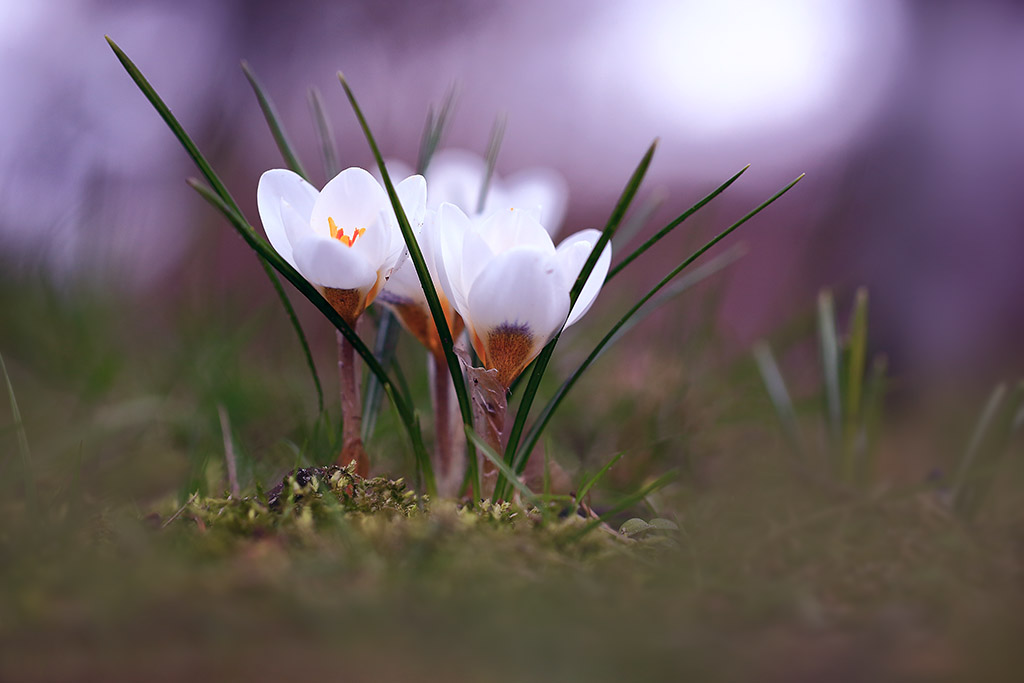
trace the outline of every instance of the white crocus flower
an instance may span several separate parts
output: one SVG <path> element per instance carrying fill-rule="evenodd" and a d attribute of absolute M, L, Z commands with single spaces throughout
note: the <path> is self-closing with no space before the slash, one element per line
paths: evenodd
<path fill-rule="evenodd" d="M 439 279 L 454 308 L 463 317 L 472 345 L 487 369 L 497 369 L 499 381 L 507 387 L 537 355 L 554 334 L 578 320 L 591 306 L 602 286 L 610 265 L 611 246 L 605 247 L 571 312 L 569 308 L 571 288 L 600 235 L 599 231 L 591 229 L 581 231 L 565 239 L 556 249 L 549 235 L 531 212 L 515 209 L 500 211 L 485 219 L 472 220 L 454 204 L 443 204 L 438 211 L 437 220 L 440 248 L 437 261 Z"/>
<path fill-rule="evenodd" d="M 298 175 L 288 170 L 278 169 L 265 172 L 259 182 L 257 194 L 259 212 L 267 236 L 276 251 L 304 277 L 317 287 L 340 315 L 351 325 L 374 299 L 405 253 L 405 243 L 386 191 L 365 169 L 353 167 L 342 171 L 319 192 Z M 425 215 L 426 187 L 423 176 L 406 177 L 396 188 L 400 201 L 415 232 L 421 226 Z"/>

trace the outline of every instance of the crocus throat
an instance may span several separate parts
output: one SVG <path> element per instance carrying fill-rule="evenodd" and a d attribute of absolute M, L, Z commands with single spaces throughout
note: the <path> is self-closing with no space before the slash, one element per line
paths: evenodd
<path fill-rule="evenodd" d="M 331 237 L 338 240 L 343 244 L 349 247 L 352 247 L 358 237 L 359 237 L 366 232 L 366 228 L 359 228 L 355 230 L 351 237 L 344 236 L 344 228 L 339 228 L 332 217 L 329 217 L 328 220 Z"/>

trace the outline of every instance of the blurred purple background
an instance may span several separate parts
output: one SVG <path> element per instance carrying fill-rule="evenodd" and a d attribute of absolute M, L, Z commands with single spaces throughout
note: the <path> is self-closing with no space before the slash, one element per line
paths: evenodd
<path fill-rule="evenodd" d="M 797 312 L 810 310 L 818 287 L 828 284 L 845 296 L 861 283 L 871 287 L 873 340 L 904 377 L 973 378 L 983 383 L 1024 369 L 1024 191 L 1024 3 L 1004 1 L 916 2 L 890 0 L 657 2 L 625 3 L 600 0 L 429 3 L 406 0 L 359 2 L 166 1 L 154 2 L 55 0 L 33 3 L 3 0 L 0 13 L 0 266 L 13 278 L 39 270 L 61 282 L 97 274 L 140 297 L 173 296 L 182 285 L 182 264 L 211 241 L 200 237 L 218 218 L 182 181 L 195 172 L 178 144 L 120 67 L 102 36 L 109 33 L 133 58 L 210 157 L 253 221 L 259 173 L 282 164 L 237 61 L 245 57 L 265 83 L 309 168 L 318 168 L 306 97 L 310 85 L 322 90 L 338 134 L 343 165 L 370 165 L 370 157 L 334 75 L 344 69 L 389 157 L 413 159 L 427 109 L 456 80 L 462 96 L 446 144 L 483 152 L 495 115 L 508 114 L 499 172 L 546 164 L 565 174 L 571 189 L 565 232 L 601 224 L 650 140 L 662 139 L 644 193 L 663 186 L 669 197 L 657 219 L 665 222 L 748 162 L 752 169 L 691 227 L 703 233 L 722 228 L 803 171 L 809 177 L 744 232 L 752 251 L 730 274 L 718 327 L 740 348 Z M 221 225 L 225 241 L 217 256 L 230 280 L 250 274 L 228 266 L 252 257 Z M 648 260 L 666 270 L 693 238 L 681 234 Z M 639 267 L 633 279 L 646 285 L 651 270 Z"/>

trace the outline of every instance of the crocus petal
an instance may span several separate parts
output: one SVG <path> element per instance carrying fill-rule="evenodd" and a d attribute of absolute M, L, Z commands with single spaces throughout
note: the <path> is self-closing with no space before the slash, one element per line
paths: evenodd
<path fill-rule="evenodd" d="M 350 235 L 352 230 L 363 228 L 368 229 L 377 223 L 382 210 L 391 206 L 384 190 L 368 171 L 355 167 L 342 171 L 324 187 L 312 210 L 310 221 L 314 231 L 323 235 L 330 235 L 329 218 L 334 220 L 337 226 Z M 390 239 L 383 244 L 385 249 L 390 247 Z"/>
<path fill-rule="evenodd" d="M 314 234 L 309 234 L 298 241 L 293 247 L 297 270 L 309 281 L 320 286 L 344 290 L 355 289 L 362 291 L 368 290 L 377 282 L 377 271 L 353 249 L 332 238 Z"/>
<path fill-rule="evenodd" d="M 500 253 L 514 247 L 529 246 L 553 254 L 555 250 L 551 238 L 543 227 L 530 212 L 511 208 L 511 209 L 499 211 L 485 219 L 478 230 L 481 237 L 486 241 L 493 252 Z"/>
<path fill-rule="evenodd" d="M 294 267 L 291 243 L 287 236 L 282 210 L 283 203 L 287 203 L 307 223 L 319 194 L 315 188 L 292 171 L 283 169 L 274 169 L 266 172 L 261 176 L 257 191 L 257 204 L 262 224 L 269 240 L 277 252 Z"/>
<path fill-rule="evenodd" d="M 404 212 L 414 233 L 418 239 L 425 219 L 427 188 L 425 179 L 419 175 L 412 175 L 399 182 L 395 189 Z M 396 222 L 392 234 L 392 241 L 389 252 L 389 258 L 397 259 L 406 246 L 404 238 Z"/>
<path fill-rule="evenodd" d="M 588 229 L 576 233 L 568 237 L 558 246 L 557 254 L 560 270 L 569 292 L 600 236 L 600 230 Z M 599 293 L 609 270 L 611 258 L 611 246 L 609 242 L 605 247 L 586 282 L 565 324 L 566 327 L 574 323 L 587 312 Z"/>
<path fill-rule="evenodd" d="M 540 222 L 551 235 L 557 234 L 564 218 L 568 194 L 568 184 L 560 174 L 551 169 L 537 168 L 517 172 L 504 180 L 502 191 L 510 205 L 527 209 L 540 207 Z"/>
<path fill-rule="evenodd" d="M 471 152 L 455 149 L 445 149 L 435 154 L 427 169 L 428 195 L 428 207 L 437 209 L 444 203 L 453 203 L 469 214 L 475 214 L 480 191 L 486 170 L 486 163 L 484 159 Z"/>
<path fill-rule="evenodd" d="M 522 247 L 509 250 L 495 257 L 475 281 L 469 294 L 467 324 L 486 346 L 490 335 L 501 329 L 520 330 L 530 338 L 531 348 L 527 364 L 564 324 L 569 308 L 569 300 L 556 257 L 536 249 Z"/>
<path fill-rule="evenodd" d="M 438 249 L 435 255 L 435 262 L 437 266 L 438 279 L 449 300 L 459 313 L 465 315 L 468 305 L 468 290 L 463 281 L 463 245 L 465 236 L 472 228 L 471 220 L 456 205 L 445 203 L 437 210 L 438 242 Z"/>

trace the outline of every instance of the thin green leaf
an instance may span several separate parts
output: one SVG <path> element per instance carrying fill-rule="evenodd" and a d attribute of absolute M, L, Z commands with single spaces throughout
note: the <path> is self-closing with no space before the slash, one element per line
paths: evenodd
<path fill-rule="evenodd" d="M 858 454 L 857 441 L 863 437 L 862 410 L 862 397 L 864 382 L 867 351 L 868 307 L 868 294 L 866 288 L 860 288 L 857 292 L 849 328 L 849 338 L 847 346 L 846 379 L 846 399 L 843 406 L 844 412 L 843 443 L 843 477 L 848 481 L 854 480 Z"/>
<path fill-rule="evenodd" d="M 497 453 L 474 430 L 467 426 L 465 430 L 467 436 L 487 459 L 491 461 L 495 466 L 532 506 L 544 511 L 546 508 L 528 486 L 517 477 Z"/>
<path fill-rule="evenodd" d="M 13 386 L 2 355 L 0 353 L 0 367 L 5 381 L 11 409 L 13 424 L 17 434 L 18 452 L 23 475 L 25 492 L 29 509 L 34 509 L 36 498 L 36 489 L 32 463 L 32 459 L 27 436 Z"/>
<path fill-rule="evenodd" d="M 668 191 L 662 187 L 658 187 L 644 200 L 642 204 L 625 219 L 612 241 L 614 254 L 624 248 L 626 244 L 644 229 L 658 209 L 662 206 L 669 196 Z"/>
<path fill-rule="evenodd" d="M 587 357 L 565 381 L 540 414 L 516 455 L 514 470 L 520 473 L 525 466 L 528 455 L 536 444 L 537 440 L 566 395 L 576 382 L 620 331 L 643 307 L 648 301 L 675 278 L 678 274 L 726 237 L 781 197 L 805 176 L 802 174 L 774 195 L 698 249 L 667 275 L 641 298 L 609 331 L 595 347 Z"/>
<path fill-rule="evenodd" d="M 429 458 L 410 404 L 403 399 L 381 365 L 355 332 L 312 285 L 304 278 L 246 223 L 243 217 L 232 209 L 209 188 L 196 179 L 189 179 L 189 184 L 207 201 L 222 212 L 246 243 L 302 293 L 348 340 L 370 370 L 380 381 L 396 409 L 410 437 L 419 466 L 423 470 L 428 492 L 433 496 L 436 492 L 436 486 Z"/>
<path fill-rule="evenodd" d="M 251 230 L 238 205 L 198 148 L 138 68 L 109 36 L 105 38 L 123 67 L 179 141 L 198 168 L 217 197 L 234 213 L 243 218 L 243 223 Z M 261 266 L 272 284 L 281 302 L 298 337 L 312 375 L 317 393 L 319 410 L 323 413 L 324 406 L 322 386 L 317 373 L 307 339 L 291 304 L 273 271 L 265 261 L 261 261 Z"/>
<path fill-rule="evenodd" d="M 396 350 L 401 328 L 395 316 L 386 309 L 381 316 L 377 331 L 374 350 L 374 354 L 383 367 L 388 368 L 391 364 Z M 364 394 L 363 407 L 362 439 L 367 442 L 373 433 L 382 403 L 383 395 L 383 388 L 375 375 L 371 375 Z"/>
<path fill-rule="evenodd" d="M 611 269 L 606 278 L 606 283 L 613 278 L 634 260 L 667 235 L 687 219 L 723 192 L 741 176 L 751 166 L 748 164 L 726 181 L 691 207 L 685 211 Z"/>
<path fill-rule="evenodd" d="M 575 304 L 583 287 L 606 246 L 619 227 L 646 174 L 658 143 L 657 138 L 647 150 L 632 174 L 617 202 L 600 236 L 587 259 L 570 291 L 570 312 Z M 534 362 L 534 368 L 519 404 L 504 455 L 507 463 L 512 464 L 515 460 L 515 456 L 524 427 L 544 373 L 561 334 L 560 330 L 545 346 Z M 496 486 L 494 500 L 498 500 L 497 496 L 504 493 L 504 486 L 500 476 Z"/>
<path fill-rule="evenodd" d="M 626 451 L 620 451 L 613 456 L 600 470 L 580 487 L 577 493 L 577 500 L 582 501 L 589 492 L 621 458 L 625 455 Z"/>
<path fill-rule="evenodd" d="M 481 214 L 484 209 L 505 131 L 507 121 L 505 115 L 500 115 L 494 120 L 485 157 L 486 168 L 479 192 L 476 207 L 476 213 Z"/>
<path fill-rule="evenodd" d="M 822 290 L 819 294 L 817 303 L 818 317 L 819 354 L 821 358 L 830 443 L 833 457 L 838 455 L 837 448 L 841 432 L 841 420 L 840 375 L 839 362 L 840 354 L 836 326 L 833 297 L 830 290 Z"/>
<path fill-rule="evenodd" d="M 425 174 L 431 160 L 437 149 L 450 122 L 457 97 L 457 88 L 455 84 L 449 86 L 436 117 L 432 106 L 428 111 L 424 131 L 420 145 L 416 168 L 418 174 Z"/>
<path fill-rule="evenodd" d="M 989 397 L 977 421 L 956 473 L 951 490 L 951 495 L 955 506 L 963 493 L 967 482 L 971 476 L 971 472 L 982 445 L 1007 392 L 1007 386 L 1005 382 L 998 384 Z"/>
<path fill-rule="evenodd" d="M 288 168 L 302 177 L 308 182 L 310 179 L 289 140 L 280 121 L 273 103 L 248 63 L 244 59 L 241 64 L 242 69 L 254 92 L 276 144 Z"/>
<path fill-rule="evenodd" d="M 333 178 L 342 170 L 337 154 L 337 147 L 334 133 L 327 116 L 320 91 L 314 87 L 309 90 L 308 99 L 320 150 L 320 154 L 325 176 L 329 180 Z"/>
<path fill-rule="evenodd" d="M 570 543 L 578 540 L 611 518 L 632 507 L 643 500 L 649 495 L 669 484 L 678 476 L 677 472 L 672 471 L 663 475 L 647 486 L 636 492 L 623 498 L 622 500 L 596 519 L 590 521 L 570 537 Z"/>
<path fill-rule="evenodd" d="M 421 141 L 417 165 L 417 174 L 424 174 L 436 149 L 446 130 L 454 104 L 455 89 L 453 85 L 447 92 L 436 120 L 433 111 L 433 107 L 429 108 Z M 375 349 L 375 353 L 383 366 L 391 367 L 401 330 L 400 324 L 392 311 L 385 307 L 380 318 Z M 363 424 L 364 442 L 372 432 L 381 403 L 381 388 L 375 377 L 371 375 L 366 387 L 363 409 L 364 420 Z"/>
<path fill-rule="evenodd" d="M 472 412 L 469 398 L 459 361 L 454 352 L 454 342 L 445 317 L 444 312 L 420 248 L 400 202 L 376 142 L 352 91 L 344 76 L 339 72 L 339 80 L 347 96 L 377 163 L 386 189 L 409 252 L 409 257 L 415 268 L 430 309 L 454 384 L 464 424 L 472 429 Z M 470 452 L 469 457 L 469 468 L 475 500 L 480 491 L 476 457 Z"/>
<path fill-rule="evenodd" d="M 804 452 L 792 400 L 789 392 L 774 355 L 769 345 L 762 340 L 754 346 L 754 356 L 762 379 L 785 435 L 798 458 L 802 460 Z"/>
<path fill-rule="evenodd" d="M 623 336 L 664 305 L 708 278 L 718 273 L 741 258 L 748 252 L 745 244 L 737 244 L 717 255 L 711 260 L 680 277 L 672 287 L 668 287 L 657 298 L 653 299 L 646 304 L 626 323 L 615 334 L 598 354 L 598 358 L 602 355 Z"/>

